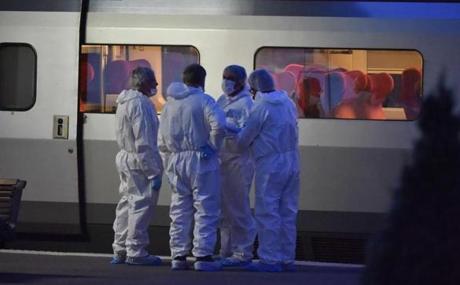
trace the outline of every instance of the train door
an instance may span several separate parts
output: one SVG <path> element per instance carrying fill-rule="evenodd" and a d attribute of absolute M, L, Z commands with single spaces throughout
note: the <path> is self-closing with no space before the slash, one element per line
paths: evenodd
<path fill-rule="evenodd" d="M 21 226 L 30 223 L 79 225 L 78 198 L 77 151 L 76 137 L 77 123 L 77 84 L 79 16 L 80 1 L 69 1 L 61 5 L 50 5 L 49 1 L 35 1 L 33 6 L 22 1 L 18 3 L 0 3 L 0 178 L 19 178 L 27 181 L 19 218 Z M 39 227 L 42 231 L 46 227 Z"/>

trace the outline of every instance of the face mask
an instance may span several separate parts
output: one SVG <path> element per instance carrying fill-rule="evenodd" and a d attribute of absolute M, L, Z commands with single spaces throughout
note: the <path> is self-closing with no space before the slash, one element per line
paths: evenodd
<path fill-rule="evenodd" d="M 222 82 L 222 89 L 225 94 L 228 95 L 234 92 L 235 90 L 235 82 L 231 80 L 224 79 Z"/>
<path fill-rule="evenodd" d="M 150 96 L 155 96 L 157 93 L 157 89 L 156 88 L 152 88 L 151 90 L 150 88 Z"/>

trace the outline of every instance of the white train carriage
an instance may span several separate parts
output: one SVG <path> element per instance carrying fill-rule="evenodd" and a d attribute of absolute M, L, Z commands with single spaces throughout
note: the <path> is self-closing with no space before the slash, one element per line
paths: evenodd
<path fill-rule="evenodd" d="M 206 91 L 216 98 L 221 94 L 220 84 L 223 68 L 230 64 L 241 64 L 249 72 L 258 67 L 268 68 L 275 76 L 278 86 L 288 91 L 299 106 L 299 121 L 301 164 L 301 182 L 299 231 L 314 233 L 353 234 L 368 234 L 379 228 L 382 216 L 388 209 L 403 166 L 409 162 L 413 141 L 417 138 L 416 113 L 411 115 L 398 101 L 401 96 L 404 71 L 412 68 L 420 71 L 418 99 L 433 90 L 441 73 L 445 72 L 449 86 L 460 89 L 460 5 L 455 3 L 404 3 L 289 1 L 274 0 L 266 1 L 150 1 L 134 0 L 111 1 L 95 0 L 69 1 L 14 1 L 0 5 L 0 176 L 27 180 L 28 186 L 23 197 L 20 221 L 24 223 L 83 225 L 90 224 L 110 224 L 113 220 L 119 181 L 114 161 L 117 150 L 114 131 L 114 102 L 130 71 L 135 66 L 152 66 L 160 83 L 156 104 L 159 111 L 164 101 L 163 92 L 171 81 L 180 79 L 181 70 L 187 63 L 198 62 L 207 69 Z M 391 75 L 393 85 L 381 107 L 384 116 L 374 120 L 369 117 L 357 116 L 338 119 L 332 114 L 310 115 L 306 113 L 302 83 L 319 69 L 325 70 L 320 77 L 332 71 L 340 73 L 359 70 L 372 80 L 373 75 L 383 73 Z M 159 204 L 153 225 L 169 226 L 168 209 L 170 198 L 168 185 L 163 183 Z M 290 70 L 287 81 L 283 78 L 289 66 L 301 66 L 297 73 Z M 323 76 L 319 85 L 322 93 L 326 94 L 328 85 Z"/>

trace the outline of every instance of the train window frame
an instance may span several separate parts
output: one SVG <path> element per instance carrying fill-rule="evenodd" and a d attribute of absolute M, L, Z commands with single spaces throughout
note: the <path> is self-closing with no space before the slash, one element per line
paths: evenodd
<path fill-rule="evenodd" d="M 28 48 L 32 52 L 33 58 L 33 76 L 29 79 L 33 80 L 32 88 L 33 88 L 31 96 L 28 97 L 31 98 L 31 104 L 23 107 L 22 106 L 18 107 L 4 107 L 0 102 L 0 111 L 15 112 L 25 112 L 31 110 L 35 106 L 37 98 L 37 63 L 38 59 L 37 53 L 33 45 L 29 43 L 21 42 L 0 42 L 0 49 L 6 47 L 10 48 L 11 47 L 17 47 Z M 1 78 L 1 73 L 0 76 Z"/>
<path fill-rule="evenodd" d="M 423 101 L 424 88 L 425 76 L 424 68 L 425 70 L 425 58 L 423 54 L 419 49 L 415 48 L 382 48 L 348 47 L 342 47 L 320 46 L 322 47 L 314 46 L 274 46 L 270 45 L 268 46 L 261 46 L 256 49 L 254 53 L 253 60 L 253 70 L 257 69 L 257 54 L 264 49 L 270 48 L 275 49 L 289 49 L 326 50 L 354 50 L 377 51 L 395 51 L 416 52 L 420 56 L 421 62 L 420 67 L 421 73 L 421 77 L 420 96 Z M 335 120 L 358 121 L 387 122 L 414 122 L 418 120 L 420 115 L 420 111 L 415 119 L 376 119 L 356 118 L 350 119 L 346 118 L 324 117 L 312 118 L 314 117 L 297 117 L 298 120 L 308 119 L 317 120 Z"/>
<path fill-rule="evenodd" d="M 200 63 L 201 59 L 201 55 L 200 51 L 196 46 L 189 44 L 156 44 L 134 43 L 87 43 L 83 44 L 80 44 L 79 59 L 80 63 L 81 58 L 83 54 L 82 49 L 83 47 L 92 46 L 105 46 L 109 47 L 112 46 L 135 47 L 154 47 L 165 48 L 171 47 L 175 48 L 177 47 L 192 48 L 197 56 L 197 63 Z M 95 111 L 81 110 L 81 98 L 82 94 L 80 84 L 81 77 L 82 73 L 80 64 L 79 64 L 78 73 L 78 80 L 79 84 L 78 89 L 78 112 L 80 113 L 101 114 L 114 115 L 116 111 L 110 111 L 102 110 L 104 105 L 101 104 L 101 110 Z M 157 115 L 161 114 L 161 110 L 157 110 Z M 101 84 L 104 85 L 103 78 L 101 79 Z M 165 93 L 166 91 L 166 87 L 163 87 Z M 156 71 L 154 69 L 155 75 L 157 75 Z M 101 71 L 103 75 L 103 71 L 101 70 Z"/>

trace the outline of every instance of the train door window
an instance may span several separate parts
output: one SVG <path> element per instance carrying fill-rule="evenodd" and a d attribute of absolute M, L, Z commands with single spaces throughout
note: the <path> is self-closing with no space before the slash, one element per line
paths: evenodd
<path fill-rule="evenodd" d="M 80 97 L 80 112 L 105 113 L 114 113 L 116 109 L 116 100 L 120 92 L 128 87 L 130 73 L 137 67 L 149 67 L 153 69 L 158 83 L 157 89 L 159 93 L 151 99 L 155 105 L 157 111 L 160 113 L 165 103 L 165 92 L 170 83 L 174 81 L 181 81 L 182 72 L 187 65 L 194 63 L 199 63 L 199 54 L 197 49 L 191 46 L 157 46 L 135 45 L 83 45 L 81 50 L 80 61 L 79 87 Z"/>
<path fill-rule="evenodd" d="M 0 110 L 15 111 L 26 111 L 32 108 L 36 100 L 36 64 L 37 60 L 35 51 L 31 45 L 23 43 L 0 43 Z"/>
<path fill-rule="evenodd" d="M 417 118 L 421 107 L 423 63 L 421 54 L 414 50 L 397 50 L 333 49 L 262 47 L 255 53 L 255 68 L 265 68 L 272 74 L 277 89 L 284 90 L 297 105 L 298 117 L 303 118 L 329 118 L 352 119 L 389 120 L 413 120 Z"/>

